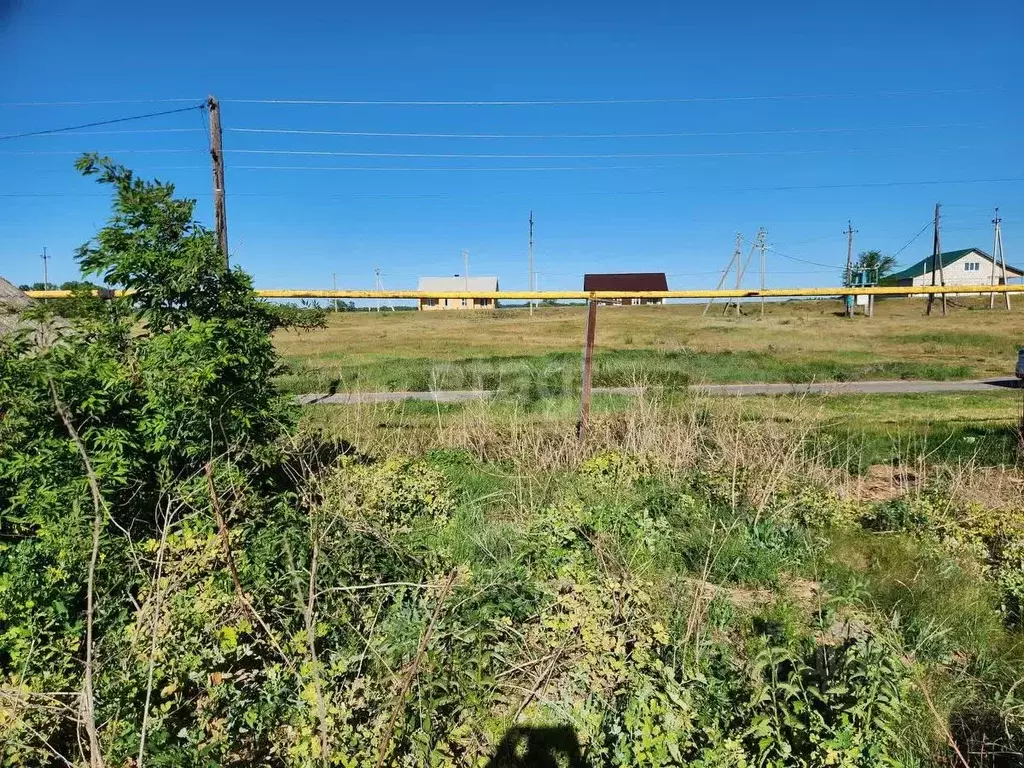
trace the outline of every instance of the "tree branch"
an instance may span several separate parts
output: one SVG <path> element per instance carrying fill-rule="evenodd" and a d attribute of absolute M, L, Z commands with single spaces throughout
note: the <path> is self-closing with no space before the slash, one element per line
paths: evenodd
<path fill-rule="evenodd" d="M 247 611 L 264 632 L 268 640 L 297 679 L 301 686 L 301 677 L 290 659 L 278 643 L 270 628 L 256 610 L 245 594 L 241 584 L 231 547 L 229 533 L 225 519 L 222 513 L 220 502 L 215 489 L 211 463 L 207 462 L 205 469 L 209 493 L 214 511 L 222 546 L 238 599 Z"/>
<path fill-rule="evenodd" d="M 143 768 L 145 748 L 154 673 L 159 619 L 162 597 L 162 590 L 161 581 L 171 514 L 169 501 L 166 515 L 165 515 L 157 557 L 157 568 L 154 582 L 155 586 L 152 627 L 151 632 L 151 643 L 149 655 L 146 693 L 140 735 L 140 739 L 137 768 Z"/>
<path fill-rule="evenodd" d="M 87 579 L 86 606 L 86 653 L 82 713 L 89 741 L 89 759 L 91 768 L 103 768 L 103 762 L 95 719 L 95 703 L 93 681 L 93 628 L 95 573 L 98 560 L 101 533 L 106 511 L 106 505 L 100 492 L 98 482 L 86 449 L 77 431 L 72 424 L 67 410 L 59 399 L 54 381 L 50 379 L 49 383 L 55 407 L 84 464 L 94 507 L 94 516 L 92 538 L 92 547 Z"/>
<path fill-rule="evenodd" d="M 455 581 L 458 571 L 453 569 L 444 584 L 437 598 L 437 602 L 429 624 L 421 636 L 416 654 L 399 690 L 387 727 L 383 733 L 376 766 L 380 768 L 384 763 L 397 718 L 403 706 L 407 694 L 418 671 L 448 594 Z"/>

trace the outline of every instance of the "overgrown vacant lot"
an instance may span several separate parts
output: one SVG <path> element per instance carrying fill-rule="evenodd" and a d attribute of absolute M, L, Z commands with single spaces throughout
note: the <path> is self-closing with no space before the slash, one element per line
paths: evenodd
<path fill-rule="evenodd" d="M 1019 469 L 1016 393 L 893 397 L 710 399 L 682 389 L 595 399 L 592 426 L 582 441 L 574 433 L 576 398 L 528 389 L 456 407 L 421 403 L 301 409 L 275 386 L 274 330 L 320 320 L 315 313 L 282 312 L 255 298 L 246 273 L 226 270 L 214 236 L 192 220 L 192 204 L 100 157 L 84 156 L 78 166 L 116 191 L 113 218 L 78 256 L 83 271 L 135 292 L 109 301 L 83 295 L 68 307 L 45 345 L 28 329 L 0 337 L 0 766 L 360 767 L 787 768 L 1018 768 L 1024 760 L 1024 476 Z M 34 322 L 49 325 L 51 306 L 39 305 Z"/>
<path fill-rule="evenodd" d="M 900 378 L 947 379 L 1010 375 L 1016 349 L 1024 343 L 1024 313 L 1018 308 L 1009 313 L 952 305 L 949 317 L 924 317 L 924 300 L 879 300 L 876 318 L 843 319 L 838 301 L 807 301 L 767 304 L 765 320 L 758 317 L 756 304 L 746 304 L 744 317 L 722 316 L 720 306 L 701 319 L 702 304 L 637 307 L 603 307 L 599 310 L 595 362 L 595 384 L 613 386 L 642 382 L 678 387 L 690 382 L 731 382 L 896 379 Z M 340 313 L 329 315 L 327 328 L 309 333 L 279 332 L 274 342 L 294 370 L 281 381 L 291 391 L 359 390 L 414 390 L 474 388 L 567 390 L 577 383 L 585 317 L 584 307 L 540 308 L 531 319 L 525 310 L 425 312 Z M 985 301 L 957 300 L 980 307 Z"/>

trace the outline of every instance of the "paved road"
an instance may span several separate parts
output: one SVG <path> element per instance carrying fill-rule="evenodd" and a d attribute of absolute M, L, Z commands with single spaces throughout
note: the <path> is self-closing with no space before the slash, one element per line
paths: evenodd
<path fill-rule="evenodd" d="M 858 394 L 888 394 L 946 392 L 980 392 L 1022 388 L 1019 379 L 999 379 L 955 381 L 870 381 L 848 382 L 741 384 L 697 385 L 690 387 L 692 391 L 713 396 L 746 396 L 820 394 L 829 395 Z M 327 404 L 334 405 L 383 403 L 416 400 L 444 403 L 455 403 L 487 399 L 497 394 L 491 390 L 457 390 L 432 392 L 369 392 L 322 394 L 311 393 L 297 396 L 302 404 Z M 592 391 L 596 394 L 615 394 L 635 396 L 645 390 L 635 387 L 609 388 L 597 387 Z"/>

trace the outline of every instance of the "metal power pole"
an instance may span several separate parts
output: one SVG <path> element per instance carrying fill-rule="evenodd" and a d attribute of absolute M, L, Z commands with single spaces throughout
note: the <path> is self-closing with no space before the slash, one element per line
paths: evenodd
<path fill-rule="evenodd" d="M 43 284 L 44 290 L 49 290 L 48 271 L 48 262 L 50 258 L 47 252 L 47 248 L 43 246 L 43 250 L 41 257 L 43 263 L 44 279 Z"/>
<path fill-rule="evenodd" d="M 940 214 L 941 205 L 936 203 L 935 208 L 933 230 L 933 251 L 931 263 L 932 275 L 932 286 L 936 286 L 936 279 L 938 274 L 942 286 L 945 287 L 944 274 L 941 253 L 940 230 Z M 927 315 L 931 314 L 935 296 L 934 294 L 929 294 L 926 310 Z M 942 293 L 942 313 L 945 317 L 947 313 L 947 301 L 946 294 Z"/>
<path fill-rule="evenodd" d="M 1006 284 L 1007 277 L 1006 272 L 1005 256 L 1003 250 L 1003 246 L 1001 232 L 1001 219 L 998 207 L 995 210 L 995 215 L 992 221 L 994 225 L 994 242 L 992 256 L 991 285 L 996 285 L 996 270 L 997 262 L 1001 264 L 1001 272 L 1002 284 Z M 1009 293 L 1004 293 L 1005 307 L 1008 311 L 1010 308 L 1010 297 Z M 995 295 L 993 292 L 990 296 L 990 309 L 994 309 L 995 305 Z"/>
<path fill-rule="evenodd" d="M 736 290 L 739 291 L 742 285 L 742 280 L 745 274 L 750 261 L 755 250 L 758 248 L 759 240 L 755 239 L 742 265 L 737 260 Z M 731 300 L 735 304 L 737 318 L 742 314 L 741 307 L 742 297 L 737 297 L 734 299 L 727 300 L 723 314 L 728 314 Z M 763 227 L 759 231 L 758 238 L 762 237 Z"/>
<path fill-rule="evenodd" d="M 375 291 L 380 293 L 381 289 L 380 269 L 375 267 Z M 381 310 L 381 300 L 379 297 L 377 300 L 377 308 L 378 314 Z"/>
<path fill-rule="evenodd" d="M 855 232 L 852 227 L 852 222 L 848 221 L 848 228 L 846 231 L 848 242 L 848 247 L 846 267 L 846 278 L 845 282 L 848 287 L 852 285 L 853 263 L 853 236 Z M 846 317 L 851 318 L 854 316 L 854 298 L 852 294 L 848 294 L 845 298 L 845 311 Z"/>
<path fill-rule="evenodd" d="M 715 290 L 721 290 L 735 262 L 737 270 L 739 269 L 739 261 L 742 255 L 742 234 L 738 232 L 736 235 L 735 248 L 731 259 L 724 270 Z M 702 318 L 706 315 L 714 300 L 712 296 L 702 312 Z M 729 302 L 727 300 L 726 308 L 727 310 Z"/>
<path fill-rule="evenodd" d="M 760 316 L 764 318 L 765 304 L 764 291 L 766 287 L 766 250 L 767 246 L 766 239 L 766 232 L 762 227 L 759 232 L 760 266 L 760 288 L 761 292 L 760 303 Z"/>
<path fill-rule="evenodd" d="M 528 287 L 531 292 L 535 290 L 534 264 L 533 241 L 533 231 L 534 223 L 531 209 L 529 217 L 529 244 L 528 248 L 529 260 Z M 529 302 L 530 317 L 533 315 L 535 301 L 531 298 Z"/>
<path fill-rule="evenodd" d="M 213 182 L 215 228 L 218 242 L 218 246 L 224 258 L 225 269 L 229 265 L 227 223 L 225 197 L 225 178 L 222 139 L 221 117 L 219 101 L 211 95 L 206 103 L 209 112 L 210 148 Z"/>

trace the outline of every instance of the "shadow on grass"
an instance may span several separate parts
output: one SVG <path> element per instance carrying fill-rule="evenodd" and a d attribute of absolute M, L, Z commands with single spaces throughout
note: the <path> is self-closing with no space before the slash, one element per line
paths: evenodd
<path fill-rule="evenodd" d="M 1021 432 L 1016 425 L 1003 423 L 993 424 L 937 422 L 929 425 L 902 425 L 897 429 L 883 425 L 873 427 L 863 424 L 856 427 L 842 425 L 822 428 L 809 436 L 806 448 L 810 452 L 826 456 L 830 464 L 861 475 L 873 464 L 906 465 L 923 459 L 933 463 L 938 462 L 952 463 L 971 462 L 984 466 L 1013 466 L 1021 460 Z"/>
<path fill-rule="evenodd" d="M 583 768 L 584 764 L 578 740 L 575 731 L 566 725 L 553 727 L 516 727 L 509 730 L 505 735 L 488 763 L 486 768 Z"/>

